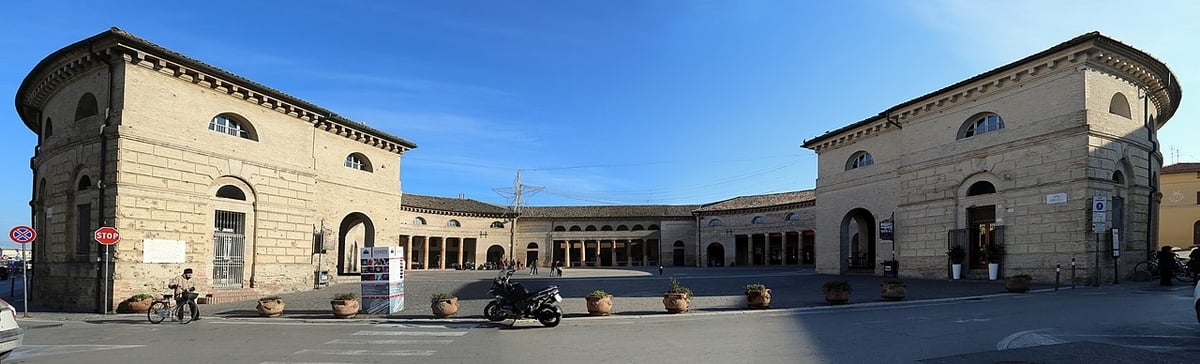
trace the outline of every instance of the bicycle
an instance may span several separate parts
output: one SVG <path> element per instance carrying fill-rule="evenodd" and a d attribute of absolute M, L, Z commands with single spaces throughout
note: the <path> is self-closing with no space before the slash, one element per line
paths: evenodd
<path fill-rule="evenodd" d="M 178 305 L 174 304 L 175 301 L 174 294 L 162 294 L 163 298 L 152 302 L 147 312 L 148 320 L 153 324 L 159 324 L 169 316 L 173 321 L 178 321 L 182 324 L 186 324 L 192 321 L 193 315 L 190 304 Z"/>
<path fill-rule="evenodd" d="M 1158 261 L 1158 251 L 1153 251 L 1148 260 L 1138 263 L 1134 268 L 1135 271 L 1146 271 L 1150 274 L 1151 278 L 1159 278 L 1160 272 Z M 1176 257 L 1174 264 L 1173 274 L 1173 278 L 1181 282 L 1191 283 L 1197 279 L 1190 272 L 1182 258 Z"/>

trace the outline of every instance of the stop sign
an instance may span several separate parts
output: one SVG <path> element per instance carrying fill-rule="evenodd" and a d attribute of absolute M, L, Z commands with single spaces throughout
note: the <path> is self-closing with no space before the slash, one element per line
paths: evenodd
<path fill-rule="evenodd" d="M 120 234 L 118 230 L 113 227 L 105 226 L 96 230 L 94 234 L 94 239 L 101 244 L 106 245 L 111 245 L 115 243 L 120 240 Z"/>

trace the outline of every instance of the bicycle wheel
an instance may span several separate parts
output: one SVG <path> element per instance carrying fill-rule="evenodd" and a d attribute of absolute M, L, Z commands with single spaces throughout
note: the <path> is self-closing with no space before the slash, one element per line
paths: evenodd
<path fill-rule="evenodd" d="M 167 317 L 171 314 L 170 310 L 167 307 L 165 302 L 161 301 L 154 301 L 151 305 L 147 312 L 148 320 L 153 324 L 159 324 Z"/>
<path fill-rule="evenodd" d="M 1144 271 L 1148 273 L 1151 278 L 1157 277 L 1158 275 L 1157 269 L 1157 265 L 1150 261 L 1142 261 L 1135 265 L 1134 271 Z"/>
<path fill-rule="evenodd" d="M 179 306 L 178 311 L 179 319 L 181 324 L 186 324 L 193 320 L 193 313 L 191 305 L 186 303 Z"/>
<path fill-rule="evenodd" d="M 1175 268 L 1174 275 L 1175 279 L 1181 282 L 1191 283 L 1196 279 L 1186 266 L 1180 263 L 1177 263 Z"/>

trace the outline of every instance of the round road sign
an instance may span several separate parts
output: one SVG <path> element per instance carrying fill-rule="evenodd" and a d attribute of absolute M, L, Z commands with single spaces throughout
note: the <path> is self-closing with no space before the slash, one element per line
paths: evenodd
<path fill-rule="evenodd" d="M 13 227 L 10 231 L 10 239 L 15 242 L 21 244 L 25 244 L 35 240 L 37 235 L 36 232 L 33 228 L 22 225 Z"/>
<path fill-rule="evenodd" d="M 94 234 L 94 239 L 101 244 L 106 245 L 111 245 L 115 243 L 120 240 L 120 233 L 116 228 L 112 227 L 105 226 L 96 230 Z"/>

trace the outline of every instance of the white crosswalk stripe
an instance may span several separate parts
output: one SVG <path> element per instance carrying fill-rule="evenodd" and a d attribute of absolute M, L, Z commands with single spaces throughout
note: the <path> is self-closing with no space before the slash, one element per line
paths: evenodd
<path fill-rule="evenodd" d="M 344 338 L 334 338 L 324 343 L 324 347 L 304 349 L 294 352 L 294 356 L 316 361 L 294 362 L 264 362 L 259 364 L 352 364 L 343 362 L 320 362 L 321 356 L 340 357 L 337 359 L 353 361 L 357 358 L 368 360 L 372 357 L 430 357 L 438 353 L 437 349 L 453 343 L 455 338 L 467 335 L 469 329 L 480 327 L 479 323 L 419 323 L 387 322 L 374 325 L 368 330 L 361 330 L 350 333 Z"/>

